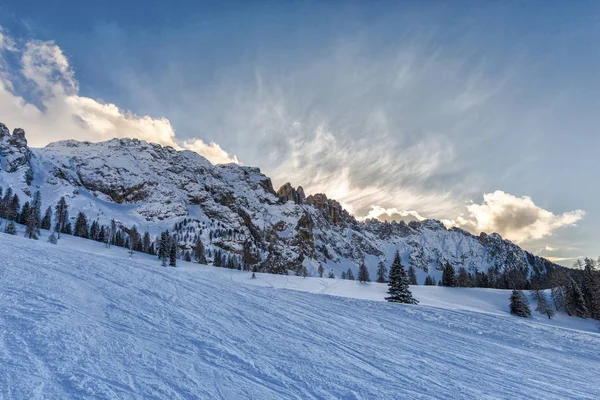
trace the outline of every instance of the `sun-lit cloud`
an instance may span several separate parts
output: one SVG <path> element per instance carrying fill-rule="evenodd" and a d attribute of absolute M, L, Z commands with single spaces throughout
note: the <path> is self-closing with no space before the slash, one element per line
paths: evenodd
<path fill-rule="evenodd" d="M 19 58 L 20 63 L 18 69 L 0 75 L 0 120 L 10 126 L 25 128 L 30 145 L 40 147 L 57 140 L 72 139 L 91 141 L 99 141 L 115 138 L 127 137 L 136 138 L 180 149 L 186 149 L 194 151 L 215 163 L 238 162 L 237 157 L 230 155 L 216 143 L 206 144 L 203 140 L 196 138 L 181 140 L 176 137 L 175 131 L 169 120 L 163 117 L 140 116 L 120 109 L 115 105 L 79 95 L 79 86 L 68 60 L 59 46 L 53 42 L 32 40 L 18 45 L 0 29 L 0 56 L 7 52 Z M 21 79 L 30 88 L 31 94 L 38 102 L 34 104 L 14 92 L 13 80 Z"/>
<path fill-rule="evenodd" d="M 492 193 L 484 194 L 482 204 L 473 203 L 467 206 L 468 216 L 460 216 L 454 220 L 445 220 L 446 225 L 458 226 L 474 232 L 497 232 L 513 241 L 520 243 L 553 235 L 556 230 L 565 227 L 574 225 L 584 217 L 585 213 L 582 209 L 559 214 L 555 214 L 536 205 L 529 196 L 518 197 L 498 190 Z M 547 247 L 546 251 L 551 251 L 552 247 Z"/>
<path fill-rule="evenodd" d="M 386 221 L 403 221 L 407 222 L 414 221 L 422 221 L 426 219 L 426 218 L 422 216 L 416 211 L 403 211 L 393 208 L 386 209 L 382 207 L 375 205 L 363 219 L 376 219 Z"/>

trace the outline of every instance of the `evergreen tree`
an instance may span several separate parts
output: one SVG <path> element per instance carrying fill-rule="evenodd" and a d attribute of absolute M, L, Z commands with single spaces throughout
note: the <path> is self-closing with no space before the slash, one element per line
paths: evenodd
<path fill-rule="evenodd" d="M 177 244 L 175 240 L 171 240 L 171 244 L 169 252 L 169 266 L 175 267 L 176 265 L 177 251 Z"/>
<path fill-rule="evenodd" d="M 22 225 L 27 225 L 27 222 L 29 218 L 30 212 L 30 203 L 26 201 L 22 208 L 17 221 L 19 223 Z"/>
<path fill-rule="evenodd" d="M 589 315 L 582 292 L 575 280 L 571 276 L 570 279 L 569 285 L 566 290 L 565 303 L 567 311 L 570 315 L 572 315 L 583 318 L 587 318 Z"/>
<path fill-rule="evenodd" d="M 531 311 L 528 304 L 527 300 L 522 291 L 517 290 L 513 290 L 510 299 L 510 310 L 511 314 L 516 315 L 520 317 L 531 317 Z"/>
<path fill-rule="evenodd" d="M 201 240 L 199 238 L 196 242 L 194 247 L 195 261 L 200 264 L 207 264 L 207 262 L 205 254 L 205 248 Z"/>
<path fill-rule="evenodd" d="M 358 276 L 358 281 L 361 282 L 370 282 L 370 278 L 368 270 L 364 262 L 362 262 L 359 267 Z"/>
<path fill-rule="evenodd" d="M 321 263 L 319 263 L 318 270 L 318 274 L 320 278 L 322 278 L 324 273 L 324 269 Z"/>
<path fill-rule="evenodd" d="M 188 251 L 186 251 L 184 255 L 184 259 L 186 262 L 190 262 L 192 261 L 190 252 Z"/>
<path fill-rule="evenodd" d="M 597 272 L 594 271 L 594 261 L 590 259 L 586 258 L 584 262 L 585 264 L 583 274 L 582 292 L 586 305 L 586 307 L 589 312 L 590 317 L 594 319 L 600 320 L 600 277 Z"/>
<path fill-rule="evenodd" d="M 457 280 L 457 286 L 460 287 L 472 287 L 472 278 L 464 267 L 460 267 L 459 270 Z"/>
<path fill-rule="evenodd" d="M 393 263 L 390 268 L 389 276 L 388 291 L 389 296 L 385 298 L 386 301 L 391 302 L 396 302 L 410 304 L 418 304 L 417 300 L 413 298 L 412 294 L 409 288 L 409 281 L 405 270 L 401 263 L 399 252 L 396 252 Z"/>
<path fill-rule="evenodd" d="M 409 265 L 408 274 L 409 284 L 412 285 L 418 285 L 416 274 L 414 269 L 412 265 L 410 267 Z"/>
<path fill-rule="evenodd" d="M 351 269 L 352 268 L 348 268 L 347 272 L 346 273 L 347 279 L 350 280 L 355 280 L 354 274 L 353 273 Z"/>
<path fill-rule="evenodd" d="M 35 219 L 32 217 L 33 213 L 30 213 L 30 217 L 28 220 L 26 227 L 25 236 L 28 238 L 36 240 L 38 239 L 38 235 L 35 226 Z"/>
<path fill-rule="evenodd" d="M 8 207 L 6 215 L 8 220 L 12 221 L 16 221 L 19 216 L 20 200 L 17 194 L 14 194 L 11 201 L 10 200 L 10 204 Z"/>
<path fill-rule="evenodd" d="M 72 226 L 70 222 L 67 222 L 65 225 L 64 232 L 62 233 L 69 235 L 71 235 L 73 230 L 72 231 Z"/>
<path fill-rule="evenodd" d="M 158 241 L 157 251 L 157 255 L 162 264 L 162 266 L 166 266 L 166 262 L 170 248 L 170 239 L 168 231 L 164 231 L 166 232 L 162 232 Z"/>
<path fill-rule="evenodd" d="M 91 223 L 89 234 L 89 239 L 93 240 L 97 240 L 98 239 L 99 231 L 99 225 L 97 221 L 95 220 Z"/>
<path fill-rule="evenodd" d="M 347 279 L 347 275 L 345 271 L 344 270 L 341 274 L 341 279 L 345 280 Z"/>
<path fill-rule="evenodd" d="M 53 231 L 49 236 L 48 238 L 48 242 L 52 244 L 57 244 L 57 238 Z"/>
<path fill-rule="evenodd" d="M 244 243 L 242 258 L 242 261 L 243 269 L 248 271 L 250 270 L 253 263 L 253 258 L 252 253 L 251 244 L 250 240 L 246 240 Z"/>
<path fill-rule="evenodd" d="M 57 232 L 59 240 L 61 233 L 65 233 L 66 227 L 68 220 L 68 207 L 65 198 L 61 197 L 59 201 L 55 207 L 55 218 L 56 222 L 54 231 Z"/>
<path fill-rule="evenodd" d="M 379 283 L 385 283 L 386 281 L 387 269 L 383 261 L 380 261 L 378 265 L 377 274 L 377 280 L 375 280 Z"/>
<path fill-rule="evenodd" d="M 11 220 L 12 221 L 9 221 L 5 228 L 4 233 L 11 235 L 17 235 L 17 231 L 15 223 Z"/>
<path fill-rule="evenodd" d="M 335 276 L 332 270 L 330 270 L 328 277 L 330 279 L 335 279 Z"/>
<path fill-rule="evenodd" d="M 76 221 L 75 225 L 74 236 L 78 237 L 87 238 L 89 237 L 89 231 L 87 218 L 85 214 L 79 211 Z"/>
<path fill-rule="evenodd" d="M 218 249 L 214 251 L 213 264 L 216 267 L 221 267 L 222 265 L 221 260 L 222 262 L 221 255 L 221 251 Z"/>
<path fill-rule="evenodd" d="M 152 244 L 151 239 L 149 232 L 145 231 L 142 240 L 142 252 L 150 254 L 151 252 L 151 248 Z"/>
<path fill-rule="evenodd" d="M 31 216 L 30 216 L 34 221 L 34 226 L 38 231 L 41 225 L 42 217 L 42 215 L 41 209 L 42 205 L 41 195 L 40 191 L 36 191 L 34 195 L 33 200 L 31 204 Z"/>
<path fill-rule="evenodd" d="M 52 229 L 51 228 L 52 222 L 52 208 L 49 206 L 46 210 L 43 218 L 41 222 L 41 229 L 48 230 Z"/>
<path fill-rule="evenodd" d="M 537 302 L 535 311 L 543 315 L 546 315 L 550 320 L 554 315 L 554 311 L 552 307 L 549 303 L 546 296 L 543 291 L 536 290 L 531 294 L 532 300 Z"/>
<path fill-rule="evenodd" d="M 429 275 L 427 275 L 425 279 L 424 285 L 425 284 L 427 286 L 434 286 L 435 284 L 431 276 Z"/>
<path fill-rule="evenodd" d="M 457 285 L 456 277 L 454 268 L 447 262 L 446 263 L 443 272 L 442 276 L 441 285 L 447 287 L 456 287 Z"/>

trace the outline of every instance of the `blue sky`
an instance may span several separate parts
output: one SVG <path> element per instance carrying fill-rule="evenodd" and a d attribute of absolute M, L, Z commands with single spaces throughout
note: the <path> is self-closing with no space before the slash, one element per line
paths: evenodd
<path fill-rule="evenodd" d="M 596 2 L 433 2 L 274 2 L 178 2 L 176 7 L 163 2 L 31 2 L 4 2 L 0 7 L 0 23 L 5 41 L 2 58 L 4 106 L 0 116 L 9 126 L 24 126 L 34 146 L 69 137 L 98 141 L 114 136 L 135 136 L 196 151 L 217 162 L 234 160 L 261 168 L 279 184 L 289 181 L 312 192 L 322 191 L 338 199 L 356 215 L 396 219 L 435 217 L 473 231 L 496 231 L 543 256 L 570 264 L 574 257 L 600 254 L 600 195 L 598 157 L 600 110 L 600 5 Z"/>

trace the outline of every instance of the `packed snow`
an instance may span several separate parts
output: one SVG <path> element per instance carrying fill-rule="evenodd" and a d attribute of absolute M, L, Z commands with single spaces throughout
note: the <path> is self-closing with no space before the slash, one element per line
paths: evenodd
<path fill-rule="evenodd" d="M 535 313 L 532 319 L 517 318 L 508 313 L 509 290 L 410 287 L 421 304 L 414 306 L 384 303 L 386 285 L 333 279 L 267 275 L 222 269 L 179 261 L 177 268 L 161 267 L 156 258 L 137 253 L 130 257 L 126 250 L 116 247 L 107 249 L 101 243 L 65 236 L 57 245 L 0 234 L 0 399 L 94 398 L 111 399 L 289 399 L 597 399 L 600 382 L 600 335 L 594 322 L 560 315 L 551 321 Z"/>

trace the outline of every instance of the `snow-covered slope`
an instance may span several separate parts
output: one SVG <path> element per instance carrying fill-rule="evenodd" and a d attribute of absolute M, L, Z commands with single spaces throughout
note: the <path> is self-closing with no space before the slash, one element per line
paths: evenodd
<path fill-rule="evenodd" d="M 507 315 L 508 292 L 504 291 L 474 291 L 428 287 L 413 288 L 421 305 L 411 306 L 357 299 L 351 297 L 380 297 L 385 287 L 379 284 L 261 274 L 254 280 L 246 273 L 181 262 L 177 268 L 162 268 L 155 258 L 137 253 L 130 259 L 122 248 L 107 249 L 99 243 L 66 236 L 56 245 L 0 234 L 0 399 L 94 398 L 111 399 L 167 398 L 172 399 L 381 399 L 404 398 L 439 399 L 597 399 L 600 338 L 591 322 L 566 317 L 555 320 L 564 327 L 550 325 L 542 318 L 527 320 Z M 311 293 L 276 288 L 300 289 Z M 313 293 L 323 291 L 337 296 Z"/>
<path fill-rule="evenodd" d="M 134 139 L 116 139 L 99 143 L 79 142 L 71 140 L 54 143 L 40 149 L 28 148 L 23 130 L 15 130 L 12 136 L 4 125 L 0 124 L 0 186 L 10 187 L 21 196 L 23 204 L 36 190 L 41 190 L 44 207 L 56 203 L 61 196 L 67 196 L 72 219 L 81 210 L 90 218 L 104 224 L 114 218 L 121 224 L 155 234 L 185 219 L 190 222 L 180 240 L 180 248 L 185 249 L 198 236 L 209 249 L 218 248 L 229 254 L 240 256 L 247 242 L 260 257 L 264 268 L 273 271 L 296 269 L 303 265 L 314 275 L 320 263 L 337 275 L 349 268 L 356 270 L 358 264 L 364 261 L 374 277 L 379 260 L 389 261 L 396 250 L 400 250 L 405 264 L 415 267 L 420 284 L 428 273 L 439 280 L 439 267 L 448 261 L 456 269 L 463 267 L 472 272 L 478 271 L 488 274 L 496 287 L 507 287 L 508 272 L 511 284 L 521 287 L 534 280 L 542 283 L 547 273 L 558 266 L 527 252 L 496 234 L 475 236 L 459 229 L 447 229 L 439 221 L 429 220 L 409 223 L 359 222 L 346 212 L 339 203 L 322 194 L 306 196 L 301 187 L 294 188 L 288 183 L 275 192 L 269 179 L 257 169 L 231 164 L 214 166 L 198 154 L 188 151 L 180 151 Z"/>

